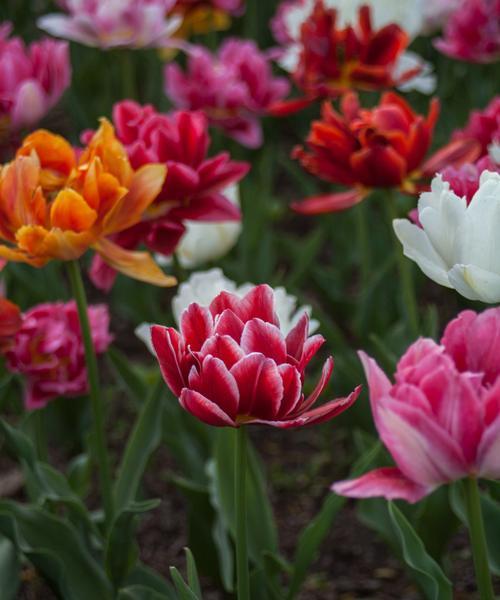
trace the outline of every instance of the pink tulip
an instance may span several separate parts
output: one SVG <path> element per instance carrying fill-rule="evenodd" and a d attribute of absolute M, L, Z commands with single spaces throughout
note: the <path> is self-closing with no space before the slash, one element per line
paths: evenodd
<path fill-rule="evenodd" d="M 485 156 L 488 152 L 490 146 L 495 143 L 500 143 L 500 96 L 496 96 L 490 102 L 487 107 L 482 110 L 473 110 L 470 115 L 469 120 L 464 128 L 454 132 L 453 136 L 453 140 L 462 139 L 473 139 L 477 141 L 481 144 L 481 156 Z"/>
<path fill-rule="evenodd" d="M 327 384 L 333 369 L 333 360 L 330 356 L 325 363 L 320 380 L 311 395 L 305 398 L 302 389 L 306 367 L 325 341 L 321 335 L 308 336 L 309 320 L 305 313 L 285 338 L 274 309 L 274 292 L 268 285 L 255 286 L 244 298 L 227 292 L 219 293 L 207 309 L 194 302 L 181 314 L 180 331 L 156 325 L 151 328 L 152 341 L 165 382 L 186 410 L 208 425 L 237 427 L 251 423 L 264 424 L 281 428 L 289 428 L 323 422 L 336 416 L 352 405 L 361 390 L 358 386 L 348 397 L 332 401 L 315 408 L 311 408 Z"/>
<path fill-rule="evenodd" d="M 254 148 L 262 145 L 262 131 L 259 118 L 265 114 L 270 105 L 286 96 L 290 87 L 287 79 L 273 76 L 270 59 L 268 55 L 260 51 L 254 42 L 236 39 L 230 39 L 225 41 L 215 55 L 199 45 L 191 48 L 189 55 L 186 73 L 178 64 L 168 64 L 165 69 L 165 93 L 176 106 L 193 110 L 204 110 L 212 124 L 219 127 L 228 135 L 247 147 Z"/>
<path fill-rule="evenodd" d="M 71 69 L 67 43 L 44 39 L 32 43 L 27 47 L 19 36 L 9 37 L 12 28 L 10 23 L 3 23 L 0 27 L 0 119 L 6 119 L 13 130 L 31 126 L 41 119 L 58 101 L 70 83 Z"/>
<path fill-rule="evenodd" d="M 238 182 L 248 173 L 249 163 L 233 161 L 227 152 L 208 157 L 210 142 L 207 118 L 202 112 L 179 111 L 172 114 L 160 114 L 150 105 L 143 106 L 129 100 L 116 103 L 113 109 L 113 120 L 118 138 L 126 148 L 132 166 L 136 169 L 150 163 L 161 163 L 167 166 L 167 176 L 162 190 L 149 211 L 141 222 L 115 236 L 114 241 L 119 245 L 130 250 L 144 244 L 153 252 L 168 256 L 172 254 L 186 231 L 185 221 L 215 222 L 240 221 L 241 215 L 238 207 L 225 195 L 228 187 Z M 117 273 L 97 255 L 92 262 L 91 279 L 96 286 L 107 291 L 111 288 Z M 85 143 L 94 132 L 86 132 L 82 137 Z"/>
<path fill-rule="evenodd" d="M 469 204 L 479 188 L 481 174 L 486 170 L 500 173 L 500 165 L 496 163 L 488 156 L 484 156 L 475 163 L 467 163 L 459 167 L 447 167 L 441 171 L 441 175 L 444 181 L 449 183 L 453 192 L 460 197 L 465 197 Z"/>
<path fill-rule="evenodd" d="M 27 411 L 42 408 L 50 401 L 60 396 L 79 396 L 88 392 L 88 384 L 83 343 L 77 310 L 75 302 L 39 305 L 24 313 L 21 327 L 17 332 L 13 343 L 6 354 L 8 370 L 22 374 L 26 379 L 26 388 L 24 401 Z M 103 353 L 112 341 L 112 337 L 109 332 L 109 314 L 106 305 L 90 306 L 88 312 L 93 342 L 97 353 Z"/>
<path fill-rule="evenodd" d="M 338 482 L 331 487 L 337 494 L 359 498 L 382 496 L 388 499 L 403 499 L 414 503 L 441 485 L 470 476 L 496 479 L 500 477 L 500 329 L 500 309 L 490 309 L 480 314 L 466 310 L 447 326 L 440 346 L 430 339 L 420 339 L 410 347 L 400 361 L 392 384 L 373 359 L 360 352 L 369 386 L 371 407 L 376 427 L 382 440 L 394 459 L 396 466 L 377 469 L 353 480 Z"/>
<path fill-rule="evenodd" d="M 436 41 L 435 45 L 442 52 L 455 59 L 478 63 L 485 63 L 494 62 L 500 59 L 500 0 L 462 0 L 461 5 L 451 15 L 444 29 L 443 38 Z"/>
<path fill-rule="evenodd" d="M 175 0 L 65 0 L 59 3 L 68 14 L 51 14 L 41 17 L 38 21 L 38 26 L 52 35 L 78 42 L 85 45 L 107 49 L 117 47 L 139 48 L 166 46 L 181 24 L 182 18 L 178 16 L 169 16 L 168 14 L 175 4 Z"/>

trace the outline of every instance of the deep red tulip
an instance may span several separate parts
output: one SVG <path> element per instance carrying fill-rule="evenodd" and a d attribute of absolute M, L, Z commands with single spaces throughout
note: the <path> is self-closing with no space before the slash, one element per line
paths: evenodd
<path fill-rule="evenodd" d="M 408 35 L 398 24 L 392 23 L 376 30 L 372 26 L 371 10 L 369 6 L 360 7 L 358 22 L 346 25 L 340 24 L 337 9 L 327 8 L 322 0 L 317 0 L 310 16 L 302 25 L 298 44 L 291 50 L 294 54 L 299 50 L 298 60 L 292 76 L 296 85 L 305 95 L 302 104 L 296 100 L 275 103 L 272 108 L 273 114 L 280 115 L 288 114 L 302 108 L 302 105 L 320 98 L 334 98 L 349 90 L 355 89 L 366 90 L 377 90 L 391 88 L 407 81 L 420 73 L 422 69 L 420 65 L 401 72 L 397 68 L 398 62 L 410 41 Z M 288 58 L 284 56 L 283 63 L 288 64 L 293 57 Z"/>
<path fill-rule="evenodd" d="M 11 346 L 14 336 L 21 326 L 22 322 L 21 313 L 19 307 L 11 302 L 4 298 L 0 297 L 0 353 L 4 352 Z"/>
<path fill-rule="evenodd" d="M 152 341 L 165 381 L 185 409 L 209 425 L 237 427 L 250 423 L 265 424 L 281 428 L 289 428 L 323 422 L 336 416 L 348 408 L 358 396 L 360 388 L 356 388 L 348 397 L 331 401 L 316 408 L 312 407 L 327 384 L 333 369 L 333 358 L 328 358 L 324 365 L 321 377 L 313 392 L 306 398 L 303 391 L 305 368 L 325 341 L 321 335 L 308 336 L 309 320 L 306 313 L 285 338 L 274 309 L 274 292 L 268 285 L 259 285 L 242 298 L 227 292 L 221 292 L 207 308 L 193 302 L 183 313 L 180 320 L 180 331 L 156 325 L 152 327 Z"/>
<path fill-rule="evenodd" d="M 342 210 L 358 203 L 374 188 L 396 188 L 405 193 L 413 194 L 425 189 L 428 180 L 445 166 L 456 166 L 476 160 L 480 152 L 479 144 L 474 140 L 456 140 L 425 160 L 432 141 L 434 127 L 439 113 L 439 103 L 437 99 L 432 99 L 428 116 L 416 114 L 402 97 L 390 91 L 383 95 L 380 104 L 371 109 L 362 109 L 356 93 L 343 95 L 340 114 L 327 102 L 323 103 L 321 120 L 313 122 L 306 148 L 300 146 L 294 149 L 293 157 L 298 159 L 306 170 L 320 178 L 331 183 L 349 186 L 350 190 L 307 199 L 293 205 L 294 210 L 306 214 L 315 214 Z"/>
<path fill-rule="evenodd" d="M 113 112 L 113 121 L 118 139 L 123 143 L 133 167 L 137 168 L 150 163 L 161 163 L 167 166 L 167 175 L 162 190 L 140 223 L 120 233 L 113 241 L 129 251 L 143 244 L 151 250 L 166 256 L 171 255 L 185 232 L 184 221 L 239 221 L 241 217 L 239 208 L 225 196 L 225 189 L 242 179 L 249 170 L 249 163 L 232 161 L 228 153 L 223 152 L 211 157 L 207 157 L 210 144 L 207 119 L 202 112 L 179 111 L 170 115 L 158 113 L 151 105 L 142 106 L 129 100 L 116 103 Z M 91 268 L 91 278 L 97 287 L 107 290 L 114 284 L 115 272 L 96 257 Z"/>

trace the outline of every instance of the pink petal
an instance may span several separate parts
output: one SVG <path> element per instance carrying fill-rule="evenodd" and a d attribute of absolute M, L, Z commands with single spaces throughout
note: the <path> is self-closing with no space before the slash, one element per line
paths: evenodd
<path fill-rule="evenodd" d="M 317 334 L 307 339 L 304 345 L 303 352 L 299 362 L 298 367 L 299 371 L 303 372 L 309 363 L 324 343 L 325 339 L 321 335 Z"/>
<path fill-rule="evenodd" d="M 334 212 L 348 209 L 364 200 L 367 194 L 366 190 L 353 189 L 343 192 L 312 197 L 306 199 L 299 202 L 294 202 L 291 206 L 294 211 L 301 214 L 309 215 L 313 215 Z"/>
<path fill-rule="evenodd" d="M 307 338 L 309 329 L 309 316 L 305 312 L 300 318 L 296 325 L 291 329 L 286 338 L 287 353 L 298 361 L 299 361 L 302 355 L 305 342 Z"/>
<path fill-rule="evenodd" d="M 240 302 L 237 313 L 240 318 L 245 322 L 254 318 L 258 318 L 266 322 L 279 326 L 279 322 L 276 314 L 274 310 L 274 290 L 269 286 L 264 284 L 256 286 L 249 291 Z"/>
<path fill-rule="evenodd" d="M 239 306 L 241 301 L 238 296 L 229 292 L 224 291 L 217 295 L 211 303 L 209 309 L 213 317 L 220 315 L 225 311 L 228 310 L 238 314 Z"/>
<path fill-rule="evenodd" d="M 240 341 L 243 330 L 244 324 L 231 309 L 225 309 L 222 313 L 217 315 L 215 322 L 214 333 L 220 335 L 227 335 L 229 336 L 239 343 Z"/>
<path fill-rule="evenodd" d="M 334 362 L 332 357 L 329 357 L 325 362 L 323 366 L 321 376 L 314 390 L 313 391 L 299 408 L 298 414 L 302 414 L 306 411 L 315 403 L 326 386 L 333 372 Z"/>
<path fill-rule="evenodd" d="M 189 382 L 190 387 L 199 392 L 218 406 L 232 419 L 236 418 L 238 408 L 239 396 L 238 386 L 235 379 L 221 359 L 208 355 L 203 361 L 201 370 L 198 375 L 194 366 L 194 377 L 190 373 Z"/>
<path fill-rule="evenodd" d="M 287 355 L 285 341 L 281 332 L 278 327 L 270 323 L 265 322 L 258 318 L 255 318 L 245 324 L 241 338 L 240 344 L 242 349 L 246 354 L 255 353 L 260 353 L 273 360 L 278 364 L 285 363 Z"/>
<path fill-rule="evenodd" d="M 293 366 L 289 364 L 283 364 L 278 367 L 278 369 L 282 378 L 284 389 L 282 403 L 279 411 L 278 418 L 282 419 L 287 415 L 293 413 L 302 398 L 302 383 L 299 371 Z"/>
<path fill-rule="evenodd" d="M 205 423 L 209 425 L 221 427 L 226 426 L 237 427 L 236 423 L 218 406 L 198 392 L 185 388 L 180 397 L 180 402 L 183 408 Z"/>
<path fill-rule="evenodd" d="M 380 399 L 388 395 L 389 395 L 392 385 L 390 381 L 378 365 L 375 360 L 370 357 L 362 351 L 358 351 L 358 355 L 362 363 L 369 388 L 369 394 L 372 413 L 375 424 L 378 430 L 378 407 Z"/>
<path fill-rule="evenodd" d="M 230 368 L 237 362 L 245 356 L 245 354 L 236 341 L 232 337 L 225 335 L 220 335 L 216 334 L 207 340 L 202 347 L 200 353 L 202 357 L 209 355 L 221 359 L 228 368 Z"/>
<path fill-rule="evenodd" d="M 392 467 L 387 467 L 374 470 L 367 473 L 356 479 L 337 482 L 330 487 L 338 495 L 356 498 L 362 498 L 383 497 L 388 500 L 401 499 L 411 503 L 415 503 L 432 491 L 432 487 L 427 486 L 422 486 L 407 478 L 398 468 Z"/>
<path fill-rule="evenodd" d="M 346 397 L 338 398 L 304 413 L 300 413 L 300 418 L 304 421 L 303 424 L 306 425 L 318 424 L 336 417 L 349 408 L 357 399 L 363 387 L 359 386 Z"/>
<path fill-rule="evenodd" d="M 240 394 L 240 403 L 238 411 L 238 416 L 250 416 L 265 419 L 274 419 L 279 410 L 284 392 L 283 382 L 275 363 L 261 354 L 254 353 L 244 357 L 229 370 L 237 382 Z"/>
<path fill-rule="evenodd" d="M 165 381 L 174 394 L 178 397 L 186 384 L 185 378 L 180 365 L 181 345 L 181 339 L 179 333 L 174 329 L 156 325 L 151 327 L 151 340 L 157 356 L 162 374 Z"/>
<path fill-rule="evenodd" d="M 213 320 L 209 310 L 193 302 L 181 315 L 180 324 L 181 331 L 186 347 L 188 347 L 193 351 L 199 351 L 203 345 L 207 338 L 211 336 L 213 328 Z"/>

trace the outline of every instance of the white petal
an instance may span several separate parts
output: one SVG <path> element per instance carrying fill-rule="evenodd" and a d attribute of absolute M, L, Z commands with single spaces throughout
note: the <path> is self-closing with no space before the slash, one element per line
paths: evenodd
<path fill-rule="evenodd" d="M 416 262 L 422 271 L 430 278 L 438 284 L 448 287 L 452 287 L 449 282 L 447 272 L 448 274 L 449 267 L 443 259 L 436 251 L 429 239 L 425 231 L 416 225 L 405 219 L 398 219 L 393 222 L 394 230 L 403 247 L 405 256 Z"/>
<path fill-rule="evenodd" d="M 136 327 L 134 334 L 147 346 L 152 355 L 156 356 L 156 354 L 152 343 L 151 336 L 151 324 L 146 322 Z"/>
<path fill-rule="evenodd" d="M 478 300 L 487 303 L 495 303 L 500 302 L 500 274 L 494 273 L 480 268 L 474 265 L 466 265 L 460 264 L 455 266 L 450 271 L 448 275 L 451 285 L 462 295 L 471 300 Z"/>

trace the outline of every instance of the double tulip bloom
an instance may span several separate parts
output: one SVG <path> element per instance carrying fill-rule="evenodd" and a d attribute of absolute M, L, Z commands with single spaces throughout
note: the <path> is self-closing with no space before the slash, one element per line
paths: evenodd
<path fill-rule="evenodd" d="M 25 379 L 26 385 L 24 402 L 27 410 L 43 408 L 49 401 L 61 396 L 80 396 L 88 392 L 88 382 L 83 343 L 77 309 L 75 302 L 38 305 L 25 313 L 6 353 L 7 367 L 11 372 L 22 374 Z M 109 314 L 106 306 L 89 306 L 88 315 L 93 344 L 97 353 L 105 352 L 112 340 L 109 330 Z"/>
<path fill-rule="evenodd" d="M 396 466 L 377 469 L 353 480 L 336 483 L 332 489 L 339 494 L 359 498 L 382 496 L 388 499 L 402 499 L 415 503 L 441 485 L 467 477 L 500 478 L 499 439 L 500 435 L 500 309 L 491 309 L 479 314 L 466 310 L 449 324 L 439 345 L 429 339 L 421 339 L 410 347 L 399 361 L 393 385 L 372 358 L 360 353 L 370 389 L 370 401 L 375 424 L 382 440 L 394 459 Z"/>
<path fill-rule="evenodd" d="M 240 207 L 226 196 L 226 189 L 241 180 L 249 170 L 248 163 L 232 161 L 226 151 L 209 158 L 208 153 L 210 142 L 207 119 L 202 112 L 181 111 L 168 115 L 159 113 L 150 105 L 143 106 L 131 101 L 124 101 L 114 105 L 113 120 L 119 141 L 123 144 L 133 169 L 149 169 L 150 163 L 161 163 L 168 175 L 141 219 L 122 229 L 112 240 L 119 247 L 130 250 L 142 244 L 153 251 L 167 257 L 173 253 L 186 230 L 186 221 L 214 222 L 241 221 Z M 94 284 L 103 289 L 109 289 L 113 284 L 115 274 L 105 257 L 96 258 L 90 271 Z"/>
<path fill-rule="evenodd" d="M 294 82 L 304 95 L 303 99 L 287 101 L 273 105 L 273 113 L 279 115 L 290 113 L 320 98 L 334 98 L 349 90 L 377 90 L 390 88 L 407 82 L 422 72 L 422 66 L 416 63 L 406 68 L 401 61 L 404 53 L 410 41 L 407 33 L 397 23 L 390 23 L 379 29 L 373 28 L 370 6 L 361 6 L 356 23 L 340 24 L 339 11 L 335 8 L 327 8 L 324 0 L 317 0 L 308 18 L 302 23 L 297 44 L 290 47 L 285 53 L 280 62 L 284 68 L 291 71 Z"/>
<path fill-rule="evenodd" d="M 168 64 L 165 69 L 165 93 L 176 107 L 192 110 L 202 110 L 208 117 L 211 124 L 218 127 L 241 144 L 251 148 L 259 147 L 262 143 L 262 130 L 259 118 L 267 113 L 271 105 L 287 95 L 290 87 L 287 79 L 273 76 L 270 55 L 260 51 L 253 41 L 229 39 L 223 42 L 215 55 L 202 46 L 191 47 L 187 60 L 186 72 L 177 64 Z"/>
<path fill-rule="evenodd" d="M 3 23 L 0 27 L 0 120 L 3 121 L 2 128 L 6 126 L 14 130 L 33 125 L 43 117 L 59 100 L 69 85 L 71 76 L 68 44 L 64 42 L 58 42 L 48 39 L 33 42 L 27 47 L 20 37 L 10 37 L 12 27 L 10 23 Z"/>
<path fill-rule="evenodd" d="M 84 45 L 107 49 L 119 47 L 139 48 L 165 46 L 180 27 L 183 18 L 176 15 L 172 16 L 169 13 L 175 4 L 175 0 L 60 0 L 61 6 L 67 14 L 56 13 L 43 16 L 38 21 L 38 26 L 52 35 L 78 42 Z"/>
<path fill-rule="evenodd" d="M 0 172 L 0 238 L 5 243 L 0 246 L 0 257 L 10 261 L 23 262 L 39 268 L 54 258 L 65 261 L 77 259 L 91 247 L 113 268 L 137 279 L 163 286 L 172 285 L 176 281 L 165 276 L 148 253 L 126 251 L 111 241 L 109 237 L 131 227 L 141 220 L 142 214 L 155 199 L 162 188 L 166 173 L 165 165 L 149 164 L 135 171 L 131 166 L 124 148 L 115 137 L 111 124 L 104 119 L 100 128 L 78 158 L 76 152 L 64 138 L 44 130 L 37 131 L 25 138 L 13 161 L 3 166 Z"/>
<path fill-rule="evenodd" d="M 341 111 L 337 112 L 330 103 L 323 103 L 321 120 L 313 122 L 305 147 L 300 146 L 294 149 L 293 155 L 307 171 L 328 182 L 350 187 L 347 191 L 310 198 L 294 204 L 293 208 L 299 213 L 314 214 L 343 210 L 361 202 L 374 188 L 394 188 L 408 194 L 414 194 L 427 187 L 431 177 L 446 166 L 457 166 L 474 160 L 480 155 L 479 143 L 472 139 L 455 140 L 426 159 L 432 140 L 434 127 L 439 113 L 439 102 L 433 99 L 427 116 L 416 114 L 402 97 L 390 91 L 383 95 L 379 104 L 371 109 L 362 109 L 355 93 L 344 94 L 341 103 Z"/>
<path fill-rule="evenodd" d="M 21 326 L 22 322 L 21 313 L 19 307 L 3 297 L 0 297 L 0 353 L 3 353 L 11 347 L 15 335 Z"/>
<path fill-rule="evenodd" d="M 233 293 L 222 292 L 206 307 L 193 303 L 181 314 L 180 331 L 155 325 L 151 328 L 152 341 L 165 381 L 185 409 L 208 425 L 237 427 L 252 423 L 288 428 L 323 422 L 341 413 L 353 403 L 359 394 L 359 387 L 347 397 L 312 408 L 327 384 L 333 369 L 333 359 L 329 357 L 324 365 L 321 378 L 313 391 L 306 399 L 302 391 L 305 369 L 325 340 L 319 335 L 309 337 L 309 319 L 305 313 L 285 338 L 275 313 L 273 289 L 266 285 L 253 287 L 242 299 Z"/>

